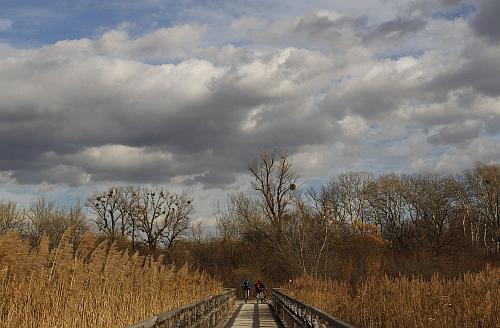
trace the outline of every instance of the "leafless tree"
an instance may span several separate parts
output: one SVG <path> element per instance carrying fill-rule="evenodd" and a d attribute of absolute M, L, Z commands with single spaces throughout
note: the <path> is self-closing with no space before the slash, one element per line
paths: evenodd
<path fill-rule="evenodd" d="M 113 240 L 119 237 L 126 237 L 128 230 L 128 222 L 130 210 L 130 199 L 129 199 L 131 191 L 129 189 L 121 187 L 114 187 L 103 193 L 94 193 L 88 198 L 87 205 L 90 212 L 94 215 L 97 228 L 109 238 Z"/>
<path fill-rule="evenodd" d="M 253 180 L 251 183 L 252 187 L 258 192 L 261 200 L 261 204 L 266 217 L 274 228 L 278 233 L 283 230 L 283 223 L 288 210 L 292 202 L 292 192 L 296 187 L 296 182 L 297 178 L 291 169 L 292 163 L 286 154 L 281 154 L 276 149 L 271 152 L 262 152 L 258 160 L 254 161 L 248 168 L 252 176 Z"/>
<path fill-rule="evenodd" d="M 153 255 L 161 241 L 166 248 L 170 248 L 177 239 L 189 230 L 191 220 L 190 215 L 194 209 L 191 199 L 185 194 L 174 194 L 158 188 L 154 189 L 143 188 L 138 194 L 137 201 L 134 205 L 137 217 L 138 229 L 143 235 L 143 241 L 149 248 Z"/>
<path fill-rule="evenodd" d="M 225 204 L 218 206 L 215 213 L 217 220 L 217 227 L 222 236 L 232 239 L 236 238 L 240 238 L 247 241 L 252 242 L 259 240 L 267 233 L 266 225 L 268 224 L 265 220 L 262 214 L 262 209 L 258 201 L 242 193 L 235 193 L 229 195 Z"/>
<path fill-rule="evenodd" d="M 21 230 L 24 224 L 24 216 L 22 212 L 17 208 L 17 203 L 10 201 L 0 201 L 0 236 L 10 231 L 16 230 L 17 231 Z"/>
<path fill-rule="evenodd" d="M 420 173 L 405 177 L 406 189 L 405 198 L 411 208 L 410 214 L 418 232 L 420 237 L 420 241 L 430 244 L 437 255 L 440 254 L 443 248 L 453 244 L 456 240 L 456 236 L 452 233 L 450 228 L 458 219 L 458 213 L 453 205 L 454 199 L 450 188 L 453 178 L 451 177 L 441 177 L 437 175 Z"/>
<path fill-rule="evenodd" d="M 87 222 L 83 213 L 83 209 L 81 204 L 78 200 L 76 205 L 67 210 L 61 207 L 58 207 L 54 201 L 50 201 L 42 197 L 33 202 L 24 213 L 26 217 L 28 225 L 28 234 L 32 243 L 36 244 L 45 233 L 49 238 L 51 248 L 58 244 L 63 233 L 67 229 L 72 227 L 74 232 L 74 241 L 76 242 L 88 228 Z"/>
<path fill-rule="evenodd" d="M 203 224 L 203 222 L 201 221 L 199 221 L 195 223 L 192 223 L 190 228 L 191 234 L 191 236 L 195 243 L 200 244 L 203 242 L 205 235 Z"/>
<path fill-rule="evenodd" d="M 382 234 L 391 244 L 395 249 L 408 249 L 413 245 L 414 241 L 413 228 L 409 217 L 408 208 L 405 197 L 405 188 L 400 176 L 393 174 L 389 174 L 378 177 L 378 179 L 373 181 L 368 193 L 368 199 L 371 209 L 372 220 L 376 225 L 380 227 Z"/>
<path fill-rule="evenodd" d="M 337 232 L 338 224 L 334 217 L 334 213 L 323 201 L 327 200 L 324 194 L 325 190 L 324 188 L 319 191 L 311 189 L 307 192 L 308 197 L 304 198 L 300 197 L 295 197 L 295 203 L 294 210 L 283 232 L 286 245 L 290 252 L 289 257 L 295 258 L 300 268 L 302 274 L 316 276 L 325 270 L 329 264 L 328 252 L 332 247 L 333 236 Z"/>
<path fill-rule="evenodd" d="M 331 198 L 330 202 L 335 203 L 334 210 L 335 208 L 337 218 L 341 221 L 349 223 L 353 228 L 355 222 L 359 221 L 364 224 L 370 221 L 370 209 L 368 199 L 369 189 L 372 185 L 373 178 L 370 174 L 363 172 L 348 172 L 331 179 L 328 185 L 328 193 Z"/>
<path fill-rule="evenodd" d="M 478 163 L 473 170 L 469 170 L 464 173 L 465 186 L 467 198 L 467 210 L 473 213 L 474 217 L 470 222 L 470 229 L 471 239 L 475 245 L 479 245 L 495 252 L 500 252 L 500 165 L 487 165 Z"/>

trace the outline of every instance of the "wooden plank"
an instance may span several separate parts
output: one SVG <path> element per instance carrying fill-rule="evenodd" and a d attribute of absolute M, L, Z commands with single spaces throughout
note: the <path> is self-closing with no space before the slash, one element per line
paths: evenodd
<path fill-rule="evenodd" d="M 238 305 L 236 312 L 238 314 L 228 322 L 225 328 L 256 328 L 260 327 L 269 328 L 277 328 L 278 326 L 270 309 L 268 304 L 256 304 L 256 302 L 250 302 L 246 303 L 240 302 Z"/>

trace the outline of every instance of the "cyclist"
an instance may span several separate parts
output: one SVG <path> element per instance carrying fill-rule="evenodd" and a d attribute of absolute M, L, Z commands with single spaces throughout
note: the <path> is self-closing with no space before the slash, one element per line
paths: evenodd
<path fill-rule="evenodd" d="M 259 301 L 260 300 L 262 304 L 263 303 L 266 297 L 266 287 L 260 280 L 256 280 L 258 281 L 254 284 L 256 294 L 257 302 L 258 305 Z"/>
<path fill-rule="evenodd" d="M 251 288 L 252 285 L 248 279 L 244 279 L 246 280 L 243 282 L 242 290 L 243 289 L 245 303 L 247 303 L 249 296 Z"/>

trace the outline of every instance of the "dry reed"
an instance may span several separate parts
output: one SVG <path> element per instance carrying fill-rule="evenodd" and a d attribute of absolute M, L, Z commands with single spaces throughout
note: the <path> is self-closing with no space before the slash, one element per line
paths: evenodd
<path fill-rule="evenodd" d="M 17 235 L 11 233 L 0 238 L 0 327 L 121 327 L 141 320 L 151 315 L 160 313 L 190 303 L 222 291 L 222 285 L 202 272 L 192 271 L 185 267 L 178 269 L 172 266 L 161 264 L 161 259 L 154 261 L 135 254 L 131 256 L 118 250 L 116 246 L 103 242 L 96 246 L 94 239 L 89 233 L 82 238 L 77 249 L 73 249 L 72 234 L 69 229 L 64 234 L 58 247 L 48 252 L 48 238 L 44 236 L 36 249 L 30 250 L 28 243 Z"/>
<path fill-rule="evenodd" d="M 438 328 L 469 327 L 495 328 L 500 327 L 500 268 L 487 267 L 482 271 L 476 274 L 469 273 L 455 279 L 445 279 L 437 275 L 428 280 L 415 277 L 399 277 L 393 278 L 383 274 L 373 274 L 361 282 L 355 292 L 346 283 L 342 282 L 321 280 L 308 277 L 302 277 L 283 287 L 286 293 L 299 299 L 358 327 L 385 327 L 389 328 L 402 327 L 434 327 Z"/>

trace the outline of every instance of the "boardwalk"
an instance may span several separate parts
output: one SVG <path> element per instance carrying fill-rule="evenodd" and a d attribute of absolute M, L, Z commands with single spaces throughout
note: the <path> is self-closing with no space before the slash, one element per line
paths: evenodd
<path fill-rule="evenodd" d="M 225 328 L 236 327 L 255 328 L 259 327 L 274 328 L 278 326 L 267 304 L 256 304 L 254 300 L 253 302 L 243 303 L 238 303 L 236 310 L 226 325 Z"/>
<path fill-rule="evenodd" d="M 235 288 L 230 288 L 221 293 L 195 303 L 181 307 L 165 313 L 150 317 L 127 328 L 175 327 L 179 326 L 186 327 L 203 326 L 228 328 L 233 327 L 256 328 L 260 327 L 269 328 L 300 326 L 313 326 L 352 328 L 356 328 L 340 320 L 283 293 L 278 289 L 272 289 L 273 312 L 268 304 L 257 304 L 255 300 L 245 303 L 241 301 L 235 301 L 236 293 Z"/>

